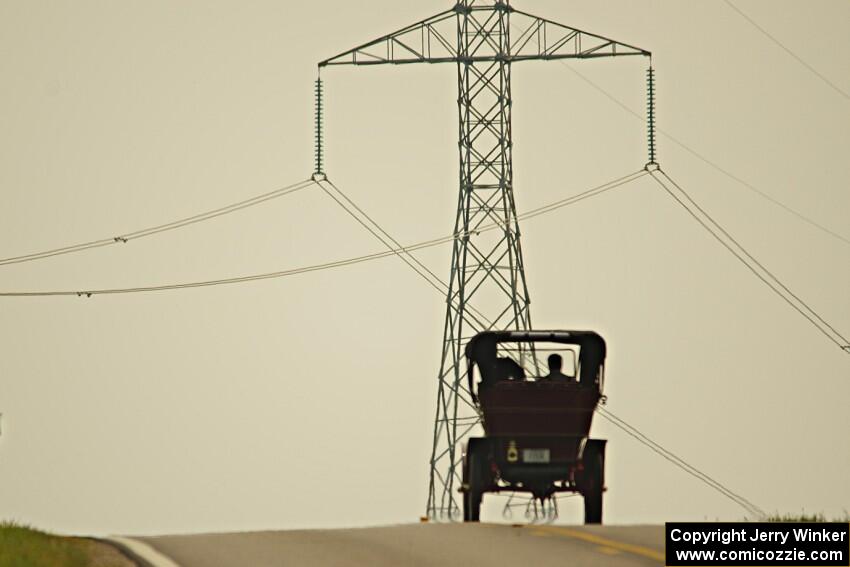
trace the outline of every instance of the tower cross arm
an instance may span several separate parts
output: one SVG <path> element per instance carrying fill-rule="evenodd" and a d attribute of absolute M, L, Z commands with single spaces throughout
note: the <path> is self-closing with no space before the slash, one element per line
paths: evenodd
<path fill-rule="evenodd" d="M 651 56 L 650 52 L 641 48 L 599 35 L 574 28 L 497 3 L 497 7 L 509 13 L 510 31 L 510 42 L 508 52 L 494 52 L 488 49 L 475 49 L 464 58 L 469 62 L 548 60 L 575 58 L 592 58 L 636 55 Z M 368 65 L 424 63 L 453 63 L 459 61 L 457 45 L 457 18 L 468 12 L 481 11 L 485 6 L 465 8 L 459 3 L 453 8 L 363 44 L 320 62 L 318 67 L 346 65 Z"/>
<path fill-rule="evenodd" d="M 511 36 L 510 61 L 537 60 L 549 60 L 575 58 L 591 58 L 636 55 L 651 56 L 651 52 L 635 46 L 561 24 L 511 8 Z"/>
<path fill-rule="evenodd" d="M 334 65 L 367 65 L 457 62 L 457 39 L 456 22 L 457 10 L 453 8 L 361 45 L 320 62 L 319 67 Z"/>

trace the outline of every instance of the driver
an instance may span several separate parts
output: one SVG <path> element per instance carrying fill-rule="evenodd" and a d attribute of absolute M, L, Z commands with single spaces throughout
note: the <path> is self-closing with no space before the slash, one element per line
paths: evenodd
<path fill-rule="evenodd" d="M 540 380 L 566 382 L 571 383 L 576 382 L 574 378 L 562 373 L 563 358 L 558 354 L 552 354 L 547 358 L 548 366 L 550 371 L 548 375 L 541 377 Z"/>

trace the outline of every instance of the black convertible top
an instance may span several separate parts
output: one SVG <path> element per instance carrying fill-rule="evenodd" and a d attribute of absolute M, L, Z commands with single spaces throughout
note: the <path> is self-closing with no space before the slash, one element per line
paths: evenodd
<path fill-rule="evenodd" d="M 605 359 L 606 344 L 603 338 L 596 332 L 583 330 L 535 330 L 531 331 L 487 331 L 479 333 L 467 343 L 465 351 L 467 357 L 475 358 L 474 354 L 482 343 L 494 341 L 498 344 L 504 342 L 552 342 L 564 344 L 573 344 L 581 346 L 592 344 L 601 347 L 602 358 Z"/>
<path fill-rule="evenodd" d="M 606 343 L 600 335 L 593 331 L 569 330 L 534 330 L 530 331 L 488 331 L 482 332 L 473 337 L 466 345 L 465 352 L 468 363 L 468 384 L 470 392 L 474 394 L 472 399 L 477 401 L 473 389 L 473 366 L 492 365 L 496 360 L 496 348 L 499 343 L 512 342 L 518 343 L 539 342 L 550 342 L 564 344 L 571 344 L 580 346 L 579 361 L 585 369 L 582 373 L 582 382 L 588 384 L 592 381 L 601 386 L 598 372 L 604 364 L 606 356 Z"/>

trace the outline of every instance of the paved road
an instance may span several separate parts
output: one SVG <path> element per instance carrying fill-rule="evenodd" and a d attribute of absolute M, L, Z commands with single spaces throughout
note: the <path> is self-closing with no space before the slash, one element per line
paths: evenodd
<path fill-rule="evenodd" d="M 427 567 L 529 565 L 540 567 L 569 565 L 573 567 L 588 566 L 635 567 L 664 564 L 663 543 L 663 526 L 514 526 L 489 524 L 412 524 L 376 528 L 263 532 L 135 538 L 136 542 L 149 546 L 167 558 L 161 565 L 185 567 L 277 567 L 288 566 L 307 567 L 364 566 L 375 567 L 420 566 Z M 153 566 L 158 567 L 154 557 Z"/>

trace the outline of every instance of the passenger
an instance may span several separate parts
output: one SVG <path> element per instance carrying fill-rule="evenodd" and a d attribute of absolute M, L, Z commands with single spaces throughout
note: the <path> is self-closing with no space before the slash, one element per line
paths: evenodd
<path fill-rule="evenodd" d="M 516 361 L 509 357 L 499 357 L 497 349 L 498 342 L 494 336 L 490 335 L 481 336 L 474 344 L 470 353 L 470 357 L 479 370 L 480 381 L 479 389 L 484 390 L 502 381 L 512 380 L 521 381 L 526 379 L 524 370 Z M 472 383 L 472 365 L 469 369 L 470 388 Z"/>
<path fill-rule="evenodd" d="M 561 355 L 557 354 L 552 354 L 547 358 L 548 366 L 550 371 L 548 375 L 541 377 L 540 380 L 547 381 L 554 381 L 571 383 L 575 383 L 575 378 L 564 374 L 561 372 L 563 361 Z"/>
<path fill-rule="evenodd" d="M 505 380 L 524 381 L 526 377 L 523 368 L 513 359 L 509 357 L 501 357 L 496 360 L 495 368 L 496 380 L 498 381 Z"/>
<path fill-rule="evenodd" d="M 500 382 L 513 380 L 520 381 L 525 380 L 525 373 L 521 366 L 511 358 L 507 357 L 499 357 L 489 364 L 484 363 L 479 365 L 481 376 L 481 388 L 488 388 Z"/>

